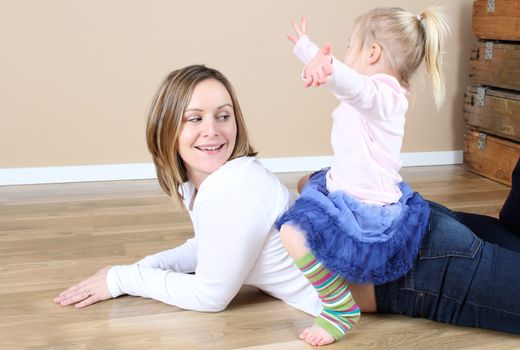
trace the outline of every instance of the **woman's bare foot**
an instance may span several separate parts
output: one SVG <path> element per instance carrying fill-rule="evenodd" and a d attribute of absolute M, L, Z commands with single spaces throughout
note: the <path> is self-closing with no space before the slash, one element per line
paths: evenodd
<path fill-rule="evenodd" d="M 335 340 L 329 333 L 322 328 L 316 325 L 310 326 L 312 327 L 307 328 L 300 334 L 299 338 L 303 340 L 309 344 L 315 346 L 320 346 L 329 344 L 334 342 Z"/>

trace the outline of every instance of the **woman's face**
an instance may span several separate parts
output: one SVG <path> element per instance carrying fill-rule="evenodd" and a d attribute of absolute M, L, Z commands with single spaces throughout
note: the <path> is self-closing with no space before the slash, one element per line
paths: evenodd
<path fill-rule="evenodd" d="M 195 87 L 190 101 L 183 117 L 182 124 L 178 140 L 178 152 L 184 163 L 190 180 L 198 188 L 205 178 L 225 164 L 230 157 L 234 149 L 237 135 L 237 129 L 231 97 L 223 84 L 213 78 L 199 82 Z"/>

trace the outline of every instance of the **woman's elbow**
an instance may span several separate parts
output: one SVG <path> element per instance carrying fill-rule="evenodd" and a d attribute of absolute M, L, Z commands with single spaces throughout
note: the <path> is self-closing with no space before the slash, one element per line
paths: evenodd
<path fill-rule="evenodd" d="M 220 312 L 225 310 L 231 301 L 231 300 L 217 298 L 215 297 L 204 297 L 206 298 L 201 298 L 199 304 L 200 309 L 198 311 L 204 312 L 215 313 Z"/>
<path fill-rule="evenodd" d="M 218 306 L 207 308 L 204 312 L 212 313 L 216 313 L 224 311 L 227 307 L 227 305 L 225 306 Z"/>

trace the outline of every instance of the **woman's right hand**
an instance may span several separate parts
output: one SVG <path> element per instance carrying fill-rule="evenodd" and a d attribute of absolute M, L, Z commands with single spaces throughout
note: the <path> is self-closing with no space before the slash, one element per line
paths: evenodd
<path fill-rule="evenodd" d="M 301 37 L 306 35 L 306 22 L 305 17 L 301 17 L 300 24 L 296 23 L 293 21 L 291 21 L 291 25 L 295 31 L 297 35 L 292 34 L 288 34 L 288 36 L 289 40 L 295 44 L 296 44 Z"/>
<path fill-rule="evenodd" d="M 98 302 L 112 298 L 108 288 L 106 280 L 108 271 L 111 266 L 106 266 L 90 277 L 74 285 L 60 293 L 54 300 L 55 303 L 65 306 L 73 304 L 77 308 L 82 308 Z"/>

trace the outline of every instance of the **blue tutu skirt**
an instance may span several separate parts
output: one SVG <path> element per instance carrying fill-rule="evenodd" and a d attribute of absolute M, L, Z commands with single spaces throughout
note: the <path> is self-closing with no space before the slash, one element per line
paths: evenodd
<path fill-rule="evenodd" d="M 341 274 L 349 281 L 355 283 L 372 283 L 379 285 L 398 279 L 409 271 L 417 254 L 429 220 L 430 210 L 425 200 L 404 182 L 398 184 L 403 195 L 397 203 L 382 206 L 364 203 L 342 191 L 327 192 L 326 186 L 327 168 L 312 175 L 295 204 L 276 221 L 278 229 L 284 224 L 288 223 L 303 232 L 306 236 L 308 246 L 316 258 L 322 262 L 330 270 Z"/>

